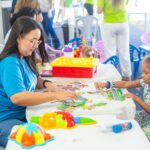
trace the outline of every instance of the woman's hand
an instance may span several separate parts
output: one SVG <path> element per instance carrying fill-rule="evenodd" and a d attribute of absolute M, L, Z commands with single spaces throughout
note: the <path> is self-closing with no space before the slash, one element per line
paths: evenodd
<path fill-rule="evenodd" d="M 56 101 L 60 101 L 69 100 L 76 100 L 78 97 L 76 93 L 75 92 L 71 92 L 66 91 L 62 92 L 53 92 L 55 93 L 55 97 Z"/>
<path fill-rule="evenodd" d="M 61 92 L 65 92 L 64 88 L 63 90 L 62 87 L 60 87 L 53 83 L 49 82 L 47 82 L 46 85 L 48 92 L 56 92 L 60 91 Z"/>
<path fill-rule="evenodd" d="M 95 82 L 94 84 L 97 90 L 104 88 L 108 87 L 107 86 L 107 83 L 105 82 Z"/>

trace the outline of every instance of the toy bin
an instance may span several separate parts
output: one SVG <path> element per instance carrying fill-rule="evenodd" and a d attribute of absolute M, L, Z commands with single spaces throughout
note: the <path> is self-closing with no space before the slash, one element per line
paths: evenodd
<path fill-rule="evenodd" d="M 99 61 L 99 59 L 93 58 L 70 58 L 60 57 L 56 59 L 51 63 L 52 69 L 52 75 L 55 77 L 65 77 L 82 78 L 92 78 L 94 74 L 95 72 L 96 74 L 97 69 L 97 65 Z"/>

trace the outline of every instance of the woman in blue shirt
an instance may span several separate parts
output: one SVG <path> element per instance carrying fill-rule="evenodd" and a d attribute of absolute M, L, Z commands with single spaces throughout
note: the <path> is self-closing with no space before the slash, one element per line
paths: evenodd
<path fill-rule="evenodd" d="M 35 62 L 35 51 L 38 50 L 42 60 L 42 62 L 48 61 L 48 57 L 46 51 L 45 52 L 43 33 L 41 28 L 39 24 L 34 20 L 28 17 L 22 17 L 17 19 L 15 23 L 13 24 L 11 32 L 6 44 L 0 56 L 0 103 L 0 146 L 5 147 L 7 142 L 7 138 L 10 133 L 13 126 L 15 125 L 24 123 L 26 121 L 25 112 L 26 106 L 31 106 L 51 101 L 55 100 L 62 101 L 68 99 L 76 99 L 76 95 L 72 92 L 67 92 L 53 85 L 52 83 L 39 77 Z M 43 88 L 43 87 L 47 88 L 49 92 L 40 93 L 34 92 L 36 88 Z"/>

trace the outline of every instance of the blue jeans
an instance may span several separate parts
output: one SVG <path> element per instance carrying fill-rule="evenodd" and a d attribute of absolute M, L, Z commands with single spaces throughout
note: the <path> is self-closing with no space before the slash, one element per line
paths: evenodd
<path fill-rule="evenodd" d="M 13 15 L 14 12 L 17 1 L 18 0 L 13 0 L 12 3 L 11 12 Z"/>
<path fill-rule="evenodd" d="M 89 4 L 85 3 L 84 6 L 86 8 L 87 12 L 89 15 L 93 15 L 94 10 L 93 9 L 93 4 Z"/>
<path fill-rule="evenodd" d="M 50 19 L 47 12 L 42 12 L 43 20 L 42 25 L 43 23 L 43 27 L 48 37 L 48 44 L 49 42 L 51 46 L 51 42 L 50 37 L 52 38 L 52 42 L 55 49 L 56 49 L 60 48 L 60 44 L 61 45 L 59 40 L 53 27 L 53 21 L 54 15 L 54 11 L 52 11 L 52 16 Z"/>
<path fill-rule="evenodd" d="M 10 134 L 13 127 L 13 126 L 18 125 L 25 123 L 26 122 L 18 120 L 16 119 L 12 119 L 8 120 L 2 121 L 0 123 L 0 146 L 5 147 L 6 147 L 8 141 L 8 137 Z"/>

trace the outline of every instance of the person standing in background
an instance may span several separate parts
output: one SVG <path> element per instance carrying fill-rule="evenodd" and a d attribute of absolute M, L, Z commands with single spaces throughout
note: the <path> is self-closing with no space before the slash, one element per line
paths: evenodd
<path fill-rule="evenodd" d="M 53 44 L 53 47 L 56 49 L 60 49 L 61 45 L 56 33 L 53 27 L 53 21 L 55 13 L 54 9 L 53 8 L 53 1 L 51 0 L 39 0 L 40 6 L 42 13 L 43 19 L 42 23 L 46 34 L 47 34 L 48 39 L 48 43 L 51 45 Z M 51 43 L 52 40 L 52 44 Z"/>
<path fill-rule="evenodd" d="M 104 12 L 103 13 L 104 17 L 104 22 L 102 25 L 102 39 L 104 42 L 104 46 L 105 50 L 106 58 L 108 58 L 114 55 L 118 54 L 120 63 L 122 78 L 124 80 L 130 80 L 131 78 L 131 65 L 130 61 L 129 44 L 129 31 L 128 18 L 126 10 L 126 6 L 128 2 L 128 0 L 98 0 L 97 6 L 98 6 L 97 12 L 100 13 Z"/>
<path fill-rule="evenodd" d="M 10 10 L 11 16 L 10 16 L 11 18 L 14 12 L 17 1 L 18 0 L 12 0 L 11 11 Z"/>
<path fill-rule="evenodd" d="M 94 11 L 94 5 L 96 2 L 96 0 L 85 0 L 84 7 L 86 8 L 88 15 L 93 15 Z"/>
<path fill-rule="evenodd" d="M 36 16 L 36 21 L 40 22 L 40 24 L 43 20 L 42 13 L 41 12 L 40 5 L 38 0 L 17 0 L 17 3 L 16 4 L 14 13 L 16 13 L 23 7 L 30 7 L 36 10 L 37 15 Z"/>
<path fill-rule="evenodd" d="M 67 10 L 73 6 L 72 5 L 73 0 L 60 0 L 59 5 L 59 9 L 57 17 L 59 20 L 60 15 L 62 17 L 62 21 L 65 19 L 63 18 L 67 19 L 69 19 L 65 17 L 67 16 L 66 10 Z M 67 11 L 67 12 L 68 12 L 69 11 Z"/>

